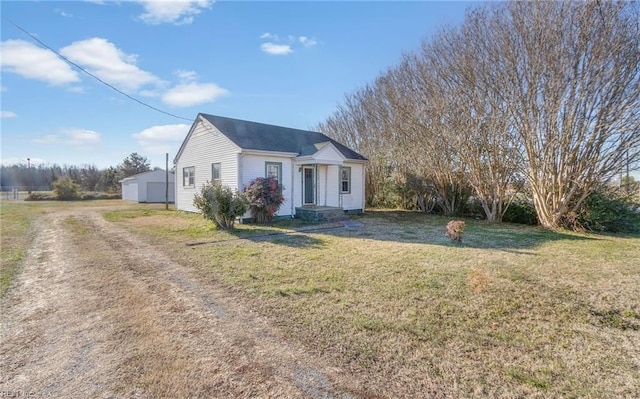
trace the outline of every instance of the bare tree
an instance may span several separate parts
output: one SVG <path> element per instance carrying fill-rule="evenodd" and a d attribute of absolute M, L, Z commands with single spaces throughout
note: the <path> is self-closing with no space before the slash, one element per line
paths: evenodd
<path fill-rule="evenodd" d="M 433 76 L 428 83 L 436 94 L 435 98 L 442 104 L 435 112 L 446 126 L 443 130 L 449 144 L 464 163 L 464 181 L 471 186 L 484 211 L 488 221 L 501 221 L 511 199 L 516 192 L 517 172 L 517 145 L 508 117 L 507 104 L 490 89 L 496 76 L 494 66 L 487 57 L 495 43 L 485 34 L 487 15 L 481 10 L 468 12 L 466 21 L 461 29 L 446 29 L 429 42 L 424 42 L 419 60 Z"/>
<path fill-rule="evenodd" d="M 636 165 L 640 160 L 640 14 L 638 3 L 616 2 L 511 2 L 480 7 L 469 12 L 460 29 L 449 29 L 424 43 L 420 52 L 406 55 L 399 65 L 380 75 L 374 83 L 346 97 L 346 102 L 319 129 L 356 148 L 372 160 L 367 177 L 367 189 L 378 195 L 386 189 L 390 167 L 404 181 L 403 192 L 424 193 L 426 187 L 433 192 L 443 213 L 455 214 L 466 201 L 470 185 L 482 204 L 488 220 L 501 221 L 517 182 L 525 178 L 532 194 L 539 221 L 544 227 L 555 228 L 571 219 L 589 193 L 600 184 L 612 178 L 626 165 Z"/>
<path fill-rule="evenodd" d="M 640 41 L 638 4 L 624 2 L 514 2 L 502 7 L 494 7 L 483 32 L 489 35 L 495 46 L 487 52 L 499 78 L 493 80 L 492 91 L 508 104 L 509 118 L 519 141 L 525 176 L 530 184 L 539 221 L 544 227 L 555 228 L 574 213 L 596 185 L 613 177 L 625 164 L 627 150 L 632 163 L 640 158 Z"/>

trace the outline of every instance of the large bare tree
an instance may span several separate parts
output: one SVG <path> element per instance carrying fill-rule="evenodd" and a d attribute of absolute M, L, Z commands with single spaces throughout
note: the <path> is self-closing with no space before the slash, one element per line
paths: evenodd
<path fill-rule="evenodd" d="M 382 74 L 371 84 L 347 97 L 347 101 L 320 128 L 354 146 L 372 159 L 367 188 L 375 187 L 383 181 L 385 168 L 391 163 L 407 176 L 412 175 L 412 185 L 433 188 L 443 212 L 453 214 L 465 199 L 465 186 L 471 185 L 489 220 L 500 221 L 516 182 L 524 178 L 529 185 L 540 224 L 553 229 L 571 219 L 589 193 L 612 178 L 627 165 L 640 162 L 640 16 L 638 3 L 624 2 L 535 2 L 494 3 L 471 10 L 460 28 L 446 30 L 423 44 L 420 52 L 406 55 L 400 64 Z"/>
<path fill-rule="evenodd" d="M 488 50 L 489 61 L 494 65 L 496 77 L 491 81 L 493 92 L 508 104 L 509 118 L 518 139 L 524 166 L 523 171 L 530 185 L 539 221 L 544 226 L 552 228 L 559 226 L 578 209 L 585 198 L 597 185 L 614 177 L 626 162 L 636 162 L 640 156 L 640 49 L 639 14 L 637 4 L 624 2 L 514 2 L 493 9 L 483 31 L 495 45 Z"/>

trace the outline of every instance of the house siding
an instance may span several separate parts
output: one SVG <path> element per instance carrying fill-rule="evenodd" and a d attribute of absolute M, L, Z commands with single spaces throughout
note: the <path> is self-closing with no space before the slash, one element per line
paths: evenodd
<path fill-rule="evenodd" d="M 282 178 L 282 183 L 284 186 L 283 195 L 285 200 L 277 214 L 279 216 L 288 216 L 293 215 L 292 206 L 294 198 L 292 188 L 294 185 L 291 178 L 293 169 L 293 163 L 291 158 L 278 156 L 260 155 L 246 154 L 242 156 L 242 165 L 241 190 L 253 180 L 258 177 L 265 177 L 265 167 L 267 162 L 282 163 L 282 168 L 281 172 Z M 245 215 L 248 217 L 251 215 Z"/>
<path fill-rule="evenodd" d="M 336 165 L 329 165 L 327 168 L 326 192 L 327 204 L 329 206 L 341 206 L 340 202 L 339 191 L 339 182 L 340 166 Z"/>
<path fill-rule="evenodd" d="M 183 211 L 198 212 L 198 210 L 193 204 L 194 195 L 200 192 L 201 187 L 211 180 L 211 163 L 221 163 L 221 178 L 222 184 L 233 189 L 238 189 L 238 158 L 239 148 L 217 130 L 214 126 L 199 118 L 192 128 L 191 135 L 185 144 L 176 163 L 176 180 L 175 184 L 176 190 L 176 208 Z M 195 167 L 195 187 L 183 187 L 183 167 Z"/>
<path fill-rule="evenodd" d="M 323 163 L 340 163 L 343 161 L 344 157 L 337 151 L 333 145 L 327 145 L 322 148 L 315 154 L 314 153 L 314 158 L 316 162 Z"/>
<path fill-rule="evenodd" d="M 364 211 L 363 207 L 364 201 L 364 182 L 363 178 L 364 174 L 364 165 L 360 163 L 353 163 L 345 162 L 343 166 L 351 168 L 351 192 L 349 193 L 340 194 L 342 198 L 342 206 L 344 210 L 360 210 Z M 339 181 L 337 180 L 334 185 L 339 190 Z M 336 180 L 338 178 L 338 174 L 336 172 Z"/>

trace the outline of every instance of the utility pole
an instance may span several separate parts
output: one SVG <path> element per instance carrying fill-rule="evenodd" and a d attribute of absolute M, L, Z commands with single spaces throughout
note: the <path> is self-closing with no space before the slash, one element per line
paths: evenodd
<path fill-rule="evenodd" d="M 28 194 L 30 197 L 31 193 L 31 175 L 30 162 L 30 158 L 27 158 L 28 167 L 27 180 L 27 184 Z"/>

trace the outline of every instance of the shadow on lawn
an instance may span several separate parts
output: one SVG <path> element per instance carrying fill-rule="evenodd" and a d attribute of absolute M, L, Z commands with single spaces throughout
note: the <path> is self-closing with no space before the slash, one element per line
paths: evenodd
<path fill-rule="evenodd" d="M 354 229 L 339 229 L 327 232 L 327 234 L 349 237 L 359 237 L 365 239 L 415 244 L 438 245 L 450 247 L 484 249 L 493 249 L 520 254 L 535 255 L 535 253 L 522 250 L 536 247 L 546 242 L 565 240 L 575 241 L 596 240 L 600 239 L 569 232 L 550 231 L 540 227 L 519 225 L 507 223 L 492 224 L 484 221 L 461 218 L 467 222 L 462 243 L 452 242 L 445 236 L 446 224 L 453 218 L 437 215 L 427 214 L 419 212 L 395 211 L 372 211 L 362 215 L 353 217 L 353 220 L 360 222 L 362 227 Z"/>
<path fill-rule="evenodd" d="M 204 241 L 187 243 L 186 245 L 192 247 L 207 245 L 215 245 L 233 242 L 251 241 L 252 242 L 266 242 L 288 246 L 294 248 L 318 248 L 324 246 L 324 240 L 310 236 L 306 233 L 324 231 L 328 229 L 343 228 L 342 224 L 325 225 L 316 223 L 312 224 L 298 220 L 295 221 L 282 221 L 273 223 L 262 227 L 255 225 L 250 229 L 235 229 L 227 230 L 228 238 L 218 239 L 210 241 Z"/>
<path fill-rule="evenodd" d="M 322 240 L 315 237 L 325 234 L 335 236 L 413 244 L 438 245 L 450 247 L 488 249 L 493 249 L 525 255 L 536 255 L 532 252 L 524 251 L 524 249 L 533 248 L 550 241 L 572 241 L 599 240 L 597 238 L 566 232 L 550 231 L 540 227 L 519 225 L 506 223 L 494 224 L 472 219 L 464 219 L 467 223 L 462 243 L 452 242 L 445 236 L 446 224 L 453 218 L 437 215 L 432 215 L 419 212 L 393 211 L 370 211 L 363 215 L 352 216 L 350 225 L 322 225 L 305 230 L 299 229 L 293 234 L 283 232 L 271 238 L 265 237 L 245 238 L 253 241 L 255 238 L 293 247 L 308 247 L 322 245 Z"/>
<path fill-rule="evenodd" d="M 452 242 L 445 236 L 446 224 L 453 218 L 417 212 L 399 211 L 370 211 L 365 214 L 354 216 L 347 223 L 311 224 L 300 220 L 277 222 L 265 227 L 258 227 L 248 230 L 230 230 L 232 238 L 220 240 L 187 244 L 188 246 L 214 245 L 243 240 L 255 242 L 264 242 L 296 248 L 319 248 L 325 245 L 322 235 L 413 244 L 438 245 L 456 248 L 491 249 L 526 255 L 536 255 L 524 249 L 534 248 L 546 242 L 564 240 L 579 241 L 599 239 L 568 232 L 551 231 L 538 227 L 504 223 L 494 224 L 472 219 L 465 219 L 466 225 L 463 242 Z"/>

